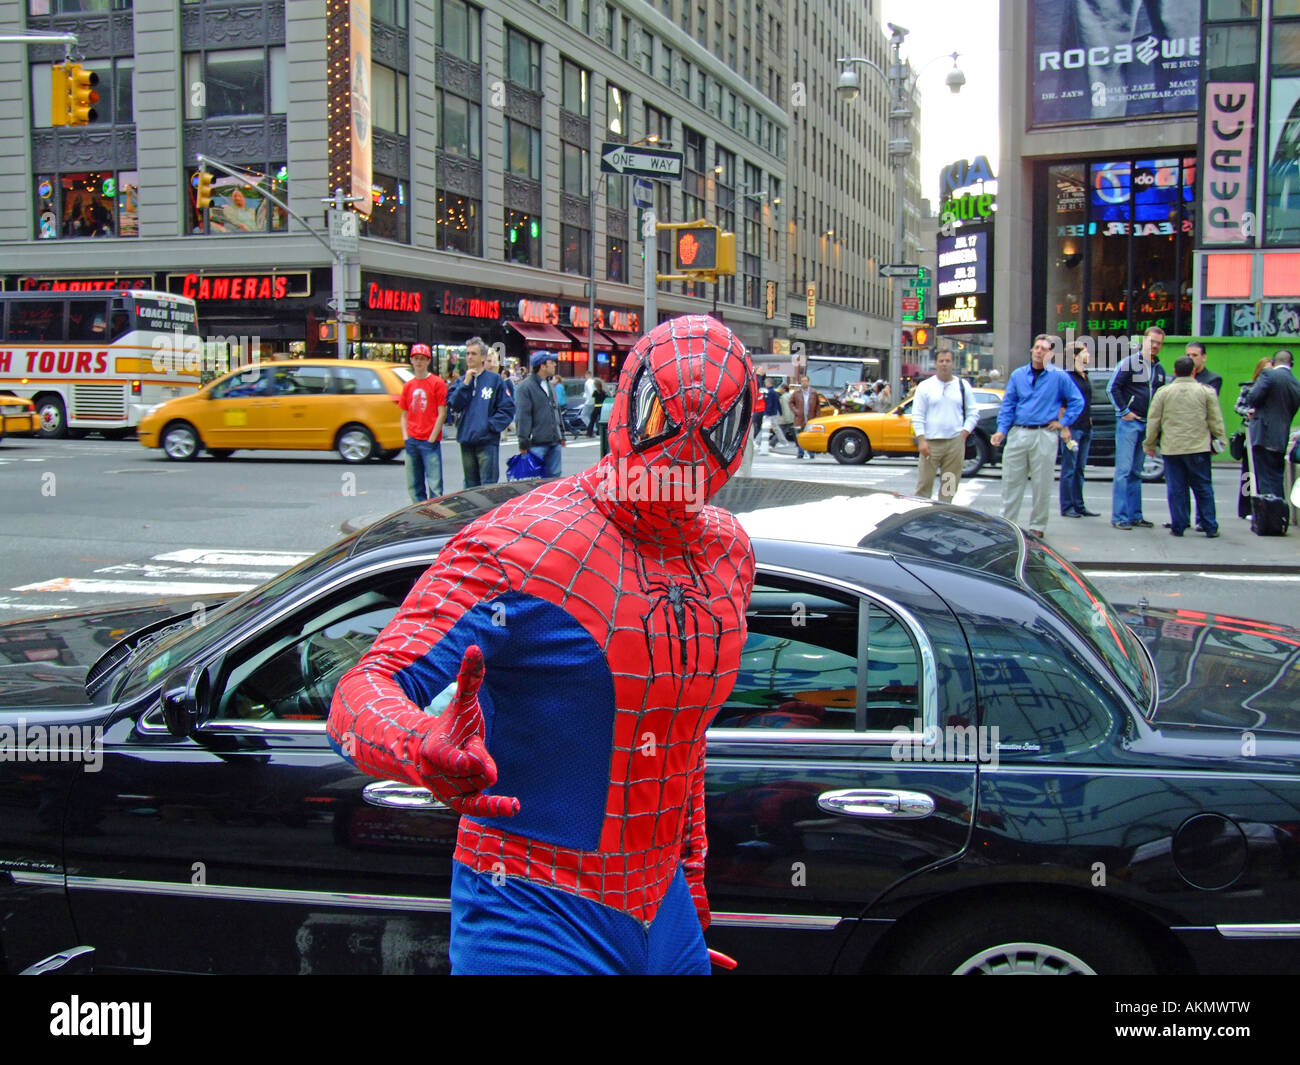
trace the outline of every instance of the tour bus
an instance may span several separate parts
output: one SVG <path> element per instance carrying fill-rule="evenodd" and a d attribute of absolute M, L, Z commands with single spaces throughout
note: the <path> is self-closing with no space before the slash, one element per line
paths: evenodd
<path fill-rule="evenodd" d="M 186 297 L 146 290 L 0 292 L 0 393 L 32 400 L 40 417 L 40 436 L 62 439 L 72 431 L 95 429 L 113 438 L 130 432 L 150 408 L 172 398 L 194 392 L 200 383 L 202 361 L 195 300 Z"/>

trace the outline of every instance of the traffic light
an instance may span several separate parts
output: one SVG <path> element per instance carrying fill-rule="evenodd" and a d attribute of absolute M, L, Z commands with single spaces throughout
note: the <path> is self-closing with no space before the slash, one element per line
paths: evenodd
<path fill-rule="evenodd" d="M 99 82 L 98 75 L 92 71 L 86 70 L 79 64 L 68 64 L 65 69 L 65 76 L 68 100 L 68 115 L 66 124 L 80 126 L 95 122 L 98 116 L 93 106 L 99 101 L 99 94 L 93 89 Z"/>
<path fill-rule="evenodd" d="M 52 126 L 63 126 L 68 124 L 68 107 L 70 102 L 66 70 L 62 64 L 53 64 L 52 71 L 51 108 Z"/>
<path fill-rule="evenodd" d="M 674 272 L 711 272 L 716 270 L 718 266 L 719 229 L 715 226 L 676 230 L 674 246 Z"/>
<path fill-rule="evenodd" d="M 207 209 L 211 204 L 212 198 L 213 174 L 202 171 L 198 171 L 195 176 L 195 211 Z"/>
<path fill-rule="evenodd" d="M 919 348 L 926 348 L 930 346 L 931 342 L 931 332 L 929 326 L 919 326 L 914 329 L 913 337 L 915 346 Z"/>

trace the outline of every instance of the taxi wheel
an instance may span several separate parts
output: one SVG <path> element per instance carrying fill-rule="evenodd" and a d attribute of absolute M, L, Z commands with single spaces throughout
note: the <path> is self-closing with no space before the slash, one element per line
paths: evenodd
<path fill-rule="evenodd" d="M 872 448 L 866 434 L 856 429 L 842 429 L 830 439 L 829 450 L 833 457 L 842 464 L 863 464 L 872 457 Z"/>
<path fill-rule="evenodd" d="M 370 459 L 376 452 L 375 440 L 371 432 L 362 425 L 352 424 L 342 428 L 336 439 L 336 449 L 342 460 L 347 463 L 361 463 Z"/>
<path fill-rule="evenodd" d="M 62 439 L 68 436 L 66 409 L 62 399 L 56 395 L 41 395 L 34 402 L 39 418 L 39 436 L 48 439 Z"/>
<path fill-rule="evenodd" d="M 972 477 L 990 460 L 991 448 L 987 441 L 977 433 L 967 438 L 961 477 L 966 478 Z"/>
<path fill-rule="evenodd" d="M 197 433 L 192 426 L 184 422 L 173 422 L 164 429 L 160 439 L 160 446 L 169 459 L 176 461 L 189 461 L 195 458 L 201 446 Z"/>

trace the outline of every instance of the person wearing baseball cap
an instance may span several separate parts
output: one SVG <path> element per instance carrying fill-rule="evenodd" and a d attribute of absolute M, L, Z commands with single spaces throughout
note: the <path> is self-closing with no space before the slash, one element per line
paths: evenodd
<path fill-rule="evenodd" d="M 442 430 L 446 415 L 447 387 L 439 376 L 430 372 L 431 352 L 427 344 L 416 344 L 411 347 L 410 360 L 413 378 L 405 384 L 399 404 L 401 412 L 401 426 L 404 439 L 408 489 L 412 502 L 419 502 L 444 494 L 440 445 Z"/>
<path fill-rule="evenodd" d="M 557 361 L 553 353 L 538 350 L 530 358 L 531 374 L 518 388 L 516 394 L 516 423 L 518 431 L 518 444 L 520 452 L 529 452 L 542 463 L 547 477 L 558 477 L 561 473 L 561 449 L 565 443 L 563 425 L 557 401 L 550 378 L 555 372 Z"/>

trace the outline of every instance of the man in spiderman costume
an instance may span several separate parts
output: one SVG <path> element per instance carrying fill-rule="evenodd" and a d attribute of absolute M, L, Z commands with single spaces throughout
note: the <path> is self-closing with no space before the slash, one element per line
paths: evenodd
<path fill-rule="evenodd" d="M 749 540 L 730 513 L 705 505 L 739 467 L 758 391 L 744 346 L 721 323 L 707 316 L 685 316 L 660 324 L 636 344 L 623 369 L 609 427 L 610 451 L 597 465 L 577 475 L 544 484 L 473 522 L 445 547 L 377 641 L 336 690 L 328 725 L 333 745 L 367 774 L 411 781 L 462 814 L 453 864 L 451 961 L 454 972 L 707 973 L 704 790 L 705 728 L 735 685 L 755 568 Z"/>

